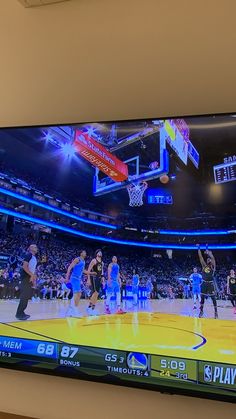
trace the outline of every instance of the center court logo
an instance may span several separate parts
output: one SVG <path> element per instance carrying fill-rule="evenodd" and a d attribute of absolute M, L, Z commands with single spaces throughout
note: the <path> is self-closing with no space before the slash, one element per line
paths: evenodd
<path fill-rule="evenodd" d="M 209 383 L 224 385 L 236 386 L 236 367 L 212 365 L 208 364 L 204 365 L 204 382 Z"/>
<path fill-rule="evenodd" d="M 127 356 L 127 364 L 130 369 L 142 370 L 146 370 L 148 367 L 148 359 L 146 355 L 138 353 L 132 352 Z"/>

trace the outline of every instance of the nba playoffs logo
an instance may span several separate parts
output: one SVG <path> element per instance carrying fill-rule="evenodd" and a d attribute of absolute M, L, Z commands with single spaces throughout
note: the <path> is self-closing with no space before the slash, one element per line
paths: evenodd
<path fill-rule="evenodd" d="M 210 383 L 215 385 L 232 386 L 236 389 L 236 367 L 232 366 L 233 365 L 219 364 L 210 365 L 208 364 L 204 364 L 204 372 L 203 370 L 204 378 L 204 382 L 206 383 Z"/>
<path fill-rule="evenodd" d="M 204 381 L 207 382 L 212 382 L 212 366 L 208 365 L 204 365 Z"/>
<path fill-rule="evenodd" d="M 146 370 L 148 367 L 148 359 L 146 355 L 138 353 L 132 352 L 127 356 L 127 364 L 130 369 L 141 370 Z"/>

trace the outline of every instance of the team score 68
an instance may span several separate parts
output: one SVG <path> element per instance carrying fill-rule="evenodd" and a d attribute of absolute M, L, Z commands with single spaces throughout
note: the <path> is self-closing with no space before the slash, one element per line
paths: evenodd
<path fill-rule="evenodd" d="M 50 356 L 54 355 L 55 347 L 55 345 L 54 344 L 40 343 L 37 347 L 37 354 L 41 355 L 45 355 Z"/>

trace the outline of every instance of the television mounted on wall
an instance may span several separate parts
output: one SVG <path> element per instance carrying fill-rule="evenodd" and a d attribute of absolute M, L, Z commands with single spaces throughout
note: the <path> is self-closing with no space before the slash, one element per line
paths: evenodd
<path fill-rule="evenodd" d="M 217 115 L 167 117 L 138 120 L 98 122 L 5 128 L 0 130 L 0 366 L 10 368 L 144 388 L 170 393 L 186 394 L 228 401 L 236 401 L 236 202 L 235 198 L 236 162 L 235 142 L 236 134 L 236 114 L 219 114 Z"/>

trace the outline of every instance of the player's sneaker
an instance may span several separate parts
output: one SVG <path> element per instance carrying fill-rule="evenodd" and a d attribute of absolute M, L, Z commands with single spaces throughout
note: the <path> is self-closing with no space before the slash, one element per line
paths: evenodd
<path fill-rule="evenodd" d="M 19 320 L 24 321 L 29 319 L 30 317 L 30 315 L 25 314 L 21 316 L 16 316 L 18 315 L 14 316 Z"/>
<path fill-rule="evenodd" d="M 111 314 L 110 308 L 107 306 L 105 308 L 105 314 Z"/>
<path fill-rule="evenodd" d="M 202 318 L 203 316 L 203 311 L 200 311 L 199 316 L 199 318 Z"/>
<path fill-rule="evenodd" d="M 98 312 L 94 309 L 93 309 L 90 307 L 88 307 L 87 310 L 88 315 L 91 316 L 97 316 L 98 314 Z"/>
<path fill-rule="evenodd" d="M 216 310 L 215 313 L 214 318 L 217 319 L 218 319 L 218 312 Z"/>
<path fill-rule="evenodd" d="M 90 316 L 91 314 L 92 308 L 90 307 L 89 306 L 86 310 L 88 315 Z"/>
<path fill-rule="evenodd" d="M 119 308 L 116 312 L 116 314 L 125 314 L 125 310 L 124 312 L 122 308 Z"/>
<path fill-rule="evenodd" d="M 83 314 L 76 308 L 75 307 L 74 313 L 74 317 L 78 317 L 79 318 L 83 317 Z"/>

